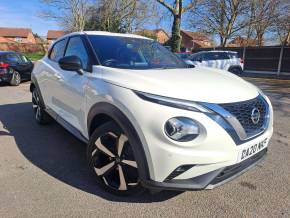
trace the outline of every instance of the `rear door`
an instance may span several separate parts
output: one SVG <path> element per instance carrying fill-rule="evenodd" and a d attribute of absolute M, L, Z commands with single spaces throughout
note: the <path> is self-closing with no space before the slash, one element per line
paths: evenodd
<path fill-rule="evenodd" d="M 215 52 L 216 66 L 216 68 L 226 70 L 230 67 L 231 63 L 230 64 L 230 59 L 226 52 Z"/>
<path fill-rule="evenodd" d="M 24 70 L 23 66 L 20 65 L 21 61 L 20 57 L 15 53 L 7 53 L 4 57 L 4 62 L 9 64 L 13 69 L 21 74 L 22 77 L 22 75 Z"/>
<path fill-rule="evenodd" d="M 208 53 L 204 53 L 203 56 L 204 64 L 203 66 L 211 67 L 216 68 L 217 66 L 217 62 L 215 53 L 217 52 L 206 52 Z"/>
<path fill-rule="evenodd" d="M 23 77 L 27 79 L 30 79 L 31 73 L 33 69 L 33 64 L 28 58 L 21 54 L 18 54 L 20 60 L 19 65 L 22 69 Z"/>

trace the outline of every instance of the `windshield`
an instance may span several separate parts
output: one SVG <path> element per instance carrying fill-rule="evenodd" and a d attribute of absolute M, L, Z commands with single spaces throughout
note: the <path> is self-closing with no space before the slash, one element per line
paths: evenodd
<path fill-rule="evenodd" d="M 169 68 L 187 68 L 188 66 L 180 59 L 167 49 L 158 43 L 152 40 L 136 38 L 113 36 L 89 35 L 89 38 L 98 57 L 100 62 L 104 66 L 116 68 L 131 69 L 140 69 Z"/>

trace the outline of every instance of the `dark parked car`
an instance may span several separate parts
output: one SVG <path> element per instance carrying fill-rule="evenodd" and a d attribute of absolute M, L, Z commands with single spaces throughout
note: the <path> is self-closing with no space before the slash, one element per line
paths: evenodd
<path fill-rule="evenodd" d="M 8 82 L 10 85 L 17 86 L 24 80 L 30 80 L 31 73 L 33 69 L 33 63 L 26 57 L 22 54 L 16 52 L 0 51 L 0 82 Z"/>

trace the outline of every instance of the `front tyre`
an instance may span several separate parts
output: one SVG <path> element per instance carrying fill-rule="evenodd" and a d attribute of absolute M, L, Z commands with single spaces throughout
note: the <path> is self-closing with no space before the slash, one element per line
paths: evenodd
<path fill-rule="evenodd" d="M 51 122 L 51 118 L 47 113 L 44 108 L 43 104 L 41 102 L 39 93 L 35 87 L 32 92 L 32 101 L 33 109 L 35 116 L 35 120 L 36 120 L 38 124 L 44 125 L 49 123 Z"/>
<path fill-rule="evenodd" d="M 10 85 L 13 86 L 19 86 L 19 85 L 21 82 L 21 75 L 18 73 L 20 72 L 14 71 L 12 77 L 10 81 Z"/>
<path fill-rule="evenodd" d="M 114 122 L 107 122 L 96 129 L 91 136 L 87 149 L 87 157 L 91 171 L 95 174 L 97 183 L 103 190 L 119 196 L 128 196 L 142 193 L 145 189 L 141 186 L 138 171 L 138 166 L 130 142 L 130 140 L 121 128 Z"/>

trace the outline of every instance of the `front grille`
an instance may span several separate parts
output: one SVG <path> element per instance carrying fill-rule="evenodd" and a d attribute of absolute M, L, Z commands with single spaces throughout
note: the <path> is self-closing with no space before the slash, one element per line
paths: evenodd
<path fill-rule="evenodd" d="M 221 104 L 222 107 L 236 117 L 244 129 L 247 135 L 247 139 L 262 132 L 265 130 L 266 123 L 268 122 L 268 106 L 266 102 L 260 94 L 257 98 L 246 101 L 234 103 L 231 103 Z M 252 120 L 252 112 L 254 108 L 258 109 L 260 113 L 260 117 L 259 121 L 255 124 Z"/>

